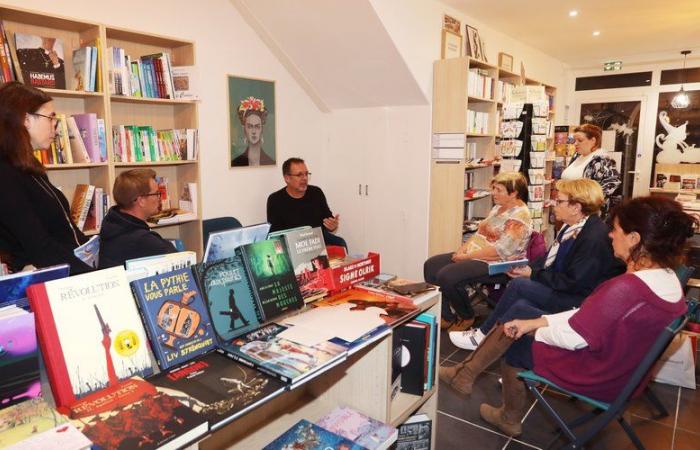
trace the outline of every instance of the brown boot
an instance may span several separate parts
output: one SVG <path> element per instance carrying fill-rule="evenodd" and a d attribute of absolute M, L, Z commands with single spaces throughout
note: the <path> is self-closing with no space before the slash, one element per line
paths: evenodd
<path fill-rule="evenodd" d="M 449 385 L 464 365 L 464 362 L 462 362 L 450 367 L 441 366 L 438 373 L 440 381 Z"/>
<path fill-rule="evenodd" d="M 489 423 L 495 426 L 507 435 L 515 437 L 519 436 L 522 432 L 522 420 L 525 414 L 527 401 L 526 388 L 523 382 L 517 378 L 517 374 L 521 369 L 510 366 L 503 359 L 501 363 L 502 383 L 503 406 L 498 408 L 484 403 L 480 407 L 480 413 L 482 418 Z"/>
<path fill-rule="evenodd" d="M 462 395 L 467 395 L 471 394 L 473 384 L 477 376 L 503 355 L 513 342 L 513 340 L 505 335 L 503 325 L 498 325 L 493 327 L 476 350 L 462 363 L 462 366 L 452 378 L 449 386 Z"/>

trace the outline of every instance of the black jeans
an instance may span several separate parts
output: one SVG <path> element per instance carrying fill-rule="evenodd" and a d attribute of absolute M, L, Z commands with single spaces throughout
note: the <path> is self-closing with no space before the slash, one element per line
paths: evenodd
<path fill-rule="evenodd" d="M 346 242 L 343 238 L 332 233 L 325 228 L 325 226 L 321 226 L 325 243 L 327 245 L 341 246 L 345 248 L 348 254 L 348 248 Z"/>
<path fill-rule="evenodd" d="M 455 320 L 455 316 L 450 309 L 450 305 L 461 319 L 470 319 L 475 316 L 465 289 L 468 284 L 489 280 L 488 269 L 488 264 L 484 262 L 475 260 L 469 260 L 456 263 L 452 261 L 452 253 L 446 253 L 431 257 L 424 264 L 424 278 L 426 282 L 440 286 L 443 295 L 442 308 L 442 318 L 449 321 Z"/>

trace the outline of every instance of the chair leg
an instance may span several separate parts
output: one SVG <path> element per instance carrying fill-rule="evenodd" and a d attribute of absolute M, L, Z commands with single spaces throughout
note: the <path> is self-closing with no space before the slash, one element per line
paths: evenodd
<path fill-rule="evenodd" d="M 667 417 L 669 414 L 667 410 L 658 398 L 653 392 L 649 386 L 647 386 L 644 392 L 647 399 L 653 406 L 658 411 L 658 415 L 652 418 L 655 420 L 662 418 Z"/>
<path fill-rule="evenodd" d="M 537 388 L 537 383 L 529 380 L 525 380 L 526 385 L 535 398 L 541 403 L 552 418 L 556 421 L 560 431 L 564 433 L 570 442 L 574 442 L 578 439 L 576 437 L 566 423 L 556 412 L 552 407 L 545 399 Z"/>
<path fill-rule="evenodd" d="M 618 423 L 622 426 L 628 436 L 638 450 L 645 450 L 645 448 L 634 431 L 630 424 L 627 423 L 621 415 L 618 419 Z"/>

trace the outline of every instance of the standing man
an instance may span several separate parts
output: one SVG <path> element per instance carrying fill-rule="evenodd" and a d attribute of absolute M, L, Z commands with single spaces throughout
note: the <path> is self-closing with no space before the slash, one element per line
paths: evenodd
<path fill-rule="evenodd" d="M 279 190 L 269 195 L 267 202 L 267 220 L 271 225 L 271 231 L 283 230 L 307 225 L 313 227 L 321 227 L 326 245 L 344 246 L 347 250 L 347 245 L 344 239 L 334 234 L 339 227 L 339 214 L 333 215 L 327 203 L 324 193 L 319 187 L 308 184 L 310 174 L 303 159 L 299 158 L 289 158 L 283 164 L 282 169 L 286 187 Z"/>
<path fill-rule="evenodd" d="M 155 179 L 156 173 L 151 169 L 134 169 L 123 172 L 116 178 L 113 189 L 113 195 L 116 205 L 111 208 L 103 220 L 100 233 L 100 248 L 99 267 L 103 268 L 121 265 L 127 260 L 137 258 L 177 252 L 175 248 L 171 243 L 149 228 L 145 220 L 161 211 L 161 194 Z"/>

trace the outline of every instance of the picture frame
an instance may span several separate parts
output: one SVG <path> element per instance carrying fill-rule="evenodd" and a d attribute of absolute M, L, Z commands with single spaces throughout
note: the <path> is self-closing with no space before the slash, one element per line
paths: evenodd
<path fill-rule="evenodd" d="M 513 56 L 503 52 L 499 52 L 498 57 L 498 67 L 509 72 L 513 72 L 513 63 L 514 61 Z"/>
<path fill-rule="evenodd" d="M 461 36 L 461 22 L 457 19 L 449 15 L 445 14 L 443 16 L 443 29 L 450 31 Z"/>
<path fill-rule="evenodd" d="M 276 166 L 276 121 L 275 80 L 248 78 L 228 74 L 227 80 L 229 115 L 229 168 L 267 166 Z"/>
<path fill-rule="evenodd" d="M 462 56 L 462 35 L 453 32 L 447 29 L 442 29 L 441 54 L 441 59 L 457 58 Z"/>
<path fill-rule="evenodd" d="M 465 54 L 470 57 L 481 61 L 485 61 L 482 45 L 481 39 L 479 33 L 477 29 L 468 25 L 465 25 L 466 45 L 466 49 Z"/>

